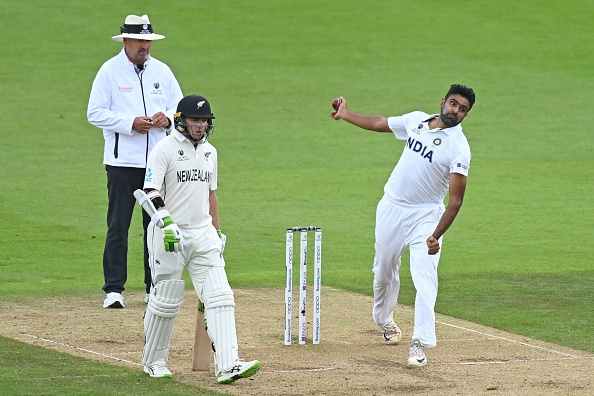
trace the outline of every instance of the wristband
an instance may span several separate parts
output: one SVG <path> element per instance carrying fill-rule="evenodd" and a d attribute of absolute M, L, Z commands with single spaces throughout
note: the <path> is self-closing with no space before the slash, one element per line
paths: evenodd
<path fill-rule="evenodd" d="M 167 209 L 162 209 L 164 210 L 157 210 L 151 217 L 152 222 L 156 225 L 158 226 L 160 220 L 162 220 L 167 217 L 170 217 L 170 214 Z M 170 224 L 164 224 L 165 226 Z"/>

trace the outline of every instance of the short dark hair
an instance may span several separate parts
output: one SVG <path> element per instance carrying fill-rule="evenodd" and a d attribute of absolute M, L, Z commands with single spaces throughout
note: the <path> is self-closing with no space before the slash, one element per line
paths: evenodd
<path fill-rule="evenodd" d="M 475 94 L 472 88 L 459 84 L 452 84 L 450 88 L 445 97 L 447 100 L 451 95 L 458 94 L 462 96 L 468 100 L 470 104 L 470 108 L 468 110 L 472 108 L 475 102 Z"/>

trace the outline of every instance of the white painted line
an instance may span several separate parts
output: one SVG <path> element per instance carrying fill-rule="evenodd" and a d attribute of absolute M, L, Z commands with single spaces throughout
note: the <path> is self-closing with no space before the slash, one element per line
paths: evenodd
<path fill-rule="evenodd" d="M 94 351 L 87 349 L 74 346 L 70 345 L 60 342 L 44 338 L 29 334 L 22 334 L 20 335 L 32 338 L 49 343 L 50 343 L 70 348 L 88 353 L 93 354 L 104 357 L 138 366 L 143 366 L 141 364 L 124 359 Z"/>
<path fill-rule="evenodd" d="M 552 353 L 558 354 L 572 358 L 582 358 L 579 356 L 575 355 L 543 347 L 531 344 L 525 342 L 517 341 L 507 338 L 490 334 L 484 332 L 463 327 L 439 321 L 436 321 L 436 323 L 466 331 L 475 333 L 502 340 L 518 344 L 529 347 L 546 351 Z"/>
<path fill-rule="evenodd" d="M 593 359 L 594 356 L 586 356 L 582 357 L 576 357 L 554 358 L 547 358 L 525 359 L 516 359 L 505 361 L 490 361 L 468 362 L 462 362 L 442 363 L 449 365 L 479 365 L 498 364 L 521 363 L 528 363 L 544 361 L 561 361 L 565 360 L 588 359 Z"/>
<path fill-rule="evenodd" d="M 3 379 L 14 381 L 36 381 L 52 379 L 84 379 L 105 377 L 112 378 L 115 376 L 129 376 L 129 373 L 123 373 L 115 374 L 109 373 L 111 374 L 105 374 L 87 375 L 83 376 L 81 375 L 65 376 L 63 375 L 59 376 L 55 376 L 51 375 L 47 377 L 34 377 L 36 378 L 28 377 L 3 377 Z"/>
<path fill-rule="evenodd" d="M 142 366 L 141 364 L 124 359 L 83 348 L 70 345 L 60 342 L 44 338 L 29 334 L 22 334 L 20 335 L 32 338 L 42 341 L 70 348 L 88 353 L 123 362 L 138 366 Z M 326 367 L 324 368 L 318 368 L 298 370 L 290 370 L 268 371 L 262 371 L 260 372 L 266 374 L 283 373 L 311 372 L 316 372 L 334 370 L 338 368 L 332 367 Z"/>
<path fill-rule="evenodd" d="M 327 367 L 325 368 L 304 369 L 299 370 L 299 369 L 292 370 L 288 370 L 268 371 L 261 371 L 262 374 L 268 374 L 285 373 L 289 373 L 310 372 L 316 372 L 334 370 L 339 368 L 335 367 Z"/>

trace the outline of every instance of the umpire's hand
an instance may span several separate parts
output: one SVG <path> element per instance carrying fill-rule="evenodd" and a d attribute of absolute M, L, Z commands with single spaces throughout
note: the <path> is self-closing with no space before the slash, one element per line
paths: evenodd
<path fill-rule="evenodd" d="M 154 125 L 151 118 L 149 117 L 135 117 L 133 124 L 133 130 L 137 132 L 142 134 L 146 134 Z"/>

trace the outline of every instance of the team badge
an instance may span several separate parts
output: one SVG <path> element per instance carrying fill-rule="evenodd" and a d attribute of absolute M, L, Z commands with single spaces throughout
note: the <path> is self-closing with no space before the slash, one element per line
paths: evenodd
<path fill-rule="evenodd" d="M 418 129 L 420 130 L 423 129 L 423 125 L 424 124 L 420 123 L 417 128 Z"/>
<path fill-rule="evenodd" d="M 159 89 L 160 85 L 159 82 L 155 82 L 153 85 L 155 89 Z"/>
<path fill-rule="evenodd" d="M 433 145 L 436 146 L 437 146 L 441 145 L 442 141 L 442 139 L 440 138 L 435 138 L 433 141 Z"/>

